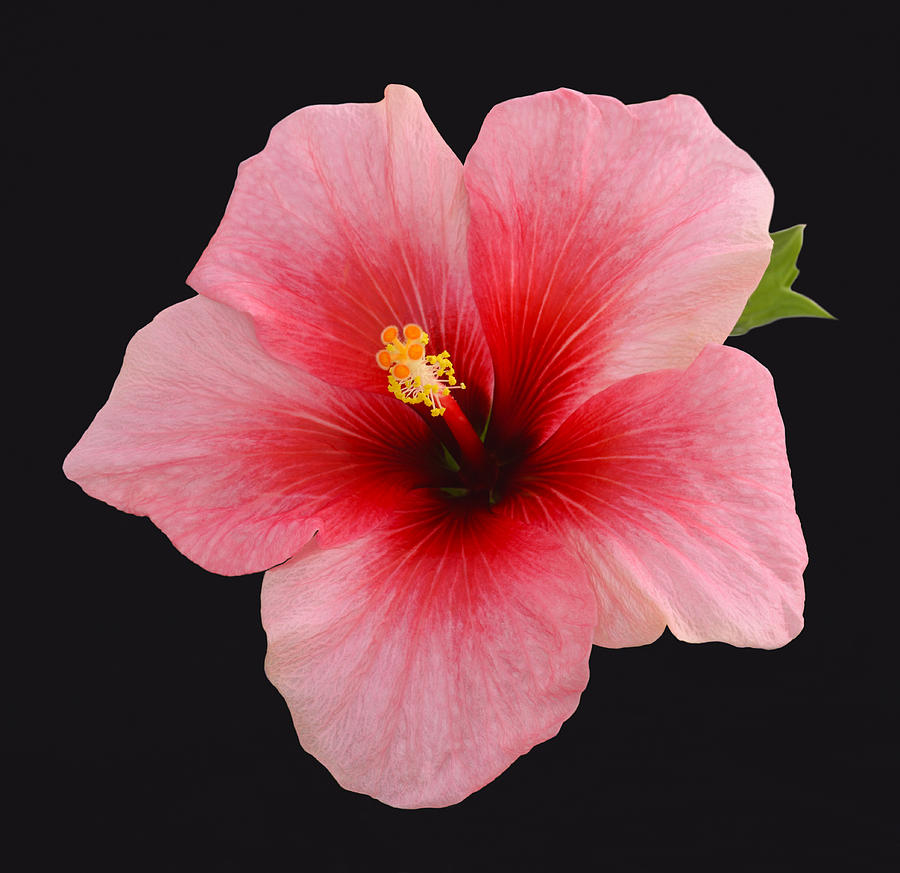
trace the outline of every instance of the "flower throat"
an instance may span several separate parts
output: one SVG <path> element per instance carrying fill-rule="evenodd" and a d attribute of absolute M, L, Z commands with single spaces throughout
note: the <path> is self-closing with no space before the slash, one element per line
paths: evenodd
<path fill-rule="evenodd" d="M 452 395 L 451 390 L 465 389 L 466 385 L 457 381 L 447 350 L 435 355 L 426 355 L 425 350 L 429 337 L 418 324 L 409 323 L 401 330 L 393 325 L 386 326 L 381 333 L 383 348 L 376 353 L 376 361 L 380 367 L 388 372 L 388 390 L 398 399 L 407 404 L 422 404 L 429 409 L 431 417 L 443 419 L 458 444 L 467 474 L 477 480 L 487 481 L 490 464 L 483 443 Z"/>

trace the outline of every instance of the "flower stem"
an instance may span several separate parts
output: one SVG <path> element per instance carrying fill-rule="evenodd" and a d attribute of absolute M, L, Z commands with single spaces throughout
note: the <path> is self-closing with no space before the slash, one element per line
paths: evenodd
<path fill-rule="evenodd" d="M 452 396 L 446 395 L 440 399 L 445 411 L 443 418 L 454 437 L 467 464 L 474 472 L 483 473 L 488 469 L 488 458 L 483 443 L 469 421 Z"/>

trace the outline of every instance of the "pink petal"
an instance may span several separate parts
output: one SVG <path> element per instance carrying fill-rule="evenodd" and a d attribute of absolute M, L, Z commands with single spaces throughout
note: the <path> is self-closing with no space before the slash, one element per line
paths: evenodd
<path fill-rule="evenodd" d="M 330 770 L 342 786 L 404 808 L 455 804 L 497 776 L 517 757 L 554 734 L 576 707 L 587 680 L 595 606 L 583 566 L 561 549 L 554 537 L 485 511 L 471 511 L 437 499 L 423 499 L 417 508 L 398 516 L 391 530 L 374 533 L 344 547 L 321 550 L 314 541 L 297 558 L 266 573 L 262 593 L 262 618 L 269 642 L 266 673 L 287 700 L 301 744 Z"/>
<path fill-rule="evenodd" d="M 481 422 L 486 417 L 492 383 L 490 361 L 470 288 L 465 245 L 468 215 L 460 162 L 436 131 L 414 90 L 390 85 L 380 103 L 310 106 L 296 112 L 274 126 L 264 151 L 243 163 L 221 224 L 187 282 L 199 292 L 251 314 L 264 347 L 273 355 L 336 384 L 379 392 L 385 391 L 385 375 L 373 364 L 382 329 L 388 324 L 420 323 L 431 335 L 430 352 L 449 351 L 459 376 L 470 387 L 457 398 L 464 407 L 477 409 Z"/>
<path fill-rule="evenodd" d="M 526 521 L 540 520 L 555 530 L 576 529 L 582 553 L 593 565 L 602 603 L 608 585 L 611 599 L 624 605 L 632 625 L 650 627 L 645 600 L 652 601 L 678 638 L 692 642 L 718 640 L 741 646 L 772 648 L 785 644 L 802 630 L 803 573 L 808 557 L 795 509 L 782 423 L 769 372 L 742 351 L 711 344 L 686 371 L 665 371 L 631 377 L 591 399 L 566 421 L 520 472 L 519 487 L 506 509 Z M 638 591 L 644 596 L 631 604 L 621 591 Z"/>
<path fill-rule="evenodd" d="M 436 450 L 426 425 L 387 393 L 383 397 L 335 389 L 298 369 L 270 358 L 259 346 L 249 317 L 200 296 L 168 308 L 132 339 L 110 398 L 64 463 L 65 473 L 91 494 L 125 511 L 150 517 L 185 555 L 209 570 L 227 575 L 263 570 L 295 554 L 317 529 L 327 542 L 353 538 L 384 522 L 390 502 L 408 499 L 408 490 L 422 484 L 430 469 L 428 452 Z M 402 427 L 392 426 L 392 415 L 403 415 Z"/>
<path fill-rule="evenodd" d="M 707 343 L 725 340 L 767 265 L 772 242 L 767 232 L 774 194 L 756 163 L 717 130 L 698 101 L 681 95 L 628 107 L 611 98 L 560 90 L 501 103 L 489 114 L 464 166 L 470 201 L 470 265 L 473 289 L 491 347 L 496 379 L 492 429 L 498 445 L 518 439 L 533 445 L 551 432 L 565 416 L 597 391 L 632 374 L 688 365 Z"/>
<path fill-rule="evenodd" d="M 596 534 L 588 524 L 573 526 L 569 524 L 559 533 L 581 559 L 588 571 L 595 591 L 597 603 L 597 619 L 593 637 L 594 644 L 608 648 L 617 648 L 647 645 L 658 639 L 667 625 L 666 616 L 653 599 L 638 585 L 627 561 L 622 562 L 621 555 L 612 550 L 597 548 Z"/>

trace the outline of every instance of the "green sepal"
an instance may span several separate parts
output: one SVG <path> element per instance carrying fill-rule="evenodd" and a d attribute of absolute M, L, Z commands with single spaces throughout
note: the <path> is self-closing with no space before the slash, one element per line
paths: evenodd
<path fill-rule="evenodd" d="M 447 446 L 441 443 L 441 447 L 443 454 L 444 465 L 450 470 L 457 473 L 460 469 L 460 465 L 447 447 Z"/>
<path fill-rule="evenodd" d="M 751 296 L 730 335 L 739 336 L 756 327 L 762 326 L 783 318 L 798 317 L 835 318 L 813 300 L 791 289 L 792 284 L 799 273 L 796 263 L 802 244 L 805 225 L 797 225 L 790 228 L 772 233 L 773 245 L 769 264 L 758 286 Z"/>
<path fill-rule="evenodd" d="M 470 493 L 470 489 L 463 487 L 451 487 L 441 487 L 439 490 L 446 494 L 450 497 L 457 498 L 466 496 Z"/>

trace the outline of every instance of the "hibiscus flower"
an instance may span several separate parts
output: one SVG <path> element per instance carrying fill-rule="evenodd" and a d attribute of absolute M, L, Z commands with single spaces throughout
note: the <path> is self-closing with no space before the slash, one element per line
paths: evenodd
<path fill-rule="evenodd" d="M 261 597 L 268 675 L 287 701 L 301 743 L 346 787 L 403 808 L 454 804 L 491 780 L 528 749 L 556 734 L 586 687 L 591 644 L 617 648 L 651 643 L 668 626 L 679 639 L 771 648 L 785 644 L 801 630 L 805 547 L 795 510 L 781 419 L 769 373 L 745 353 L 722 345 L 769 262 L 772 190 L 757 164 L 717 129 L 697 100 L 684 96 L 628 106 L 610 98 L 563 90 L 507 101 L 491 110 L 464 165 L 442 141 L 413 90 L 391 85 L 380 103 L 305 107 L 276 125 L 263 152 L 242 164 L 222 223 L 187 281 L 200 295 L 169 308 L 133 338 L 109 400 L 65 462 L 65 472 L 91 495 L 153 520 L 185 555 L 217 574 L 265 573 Z"/>

